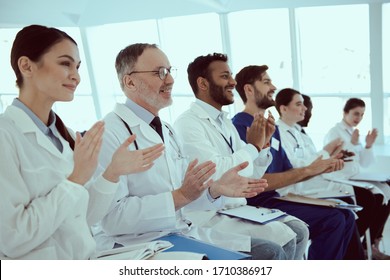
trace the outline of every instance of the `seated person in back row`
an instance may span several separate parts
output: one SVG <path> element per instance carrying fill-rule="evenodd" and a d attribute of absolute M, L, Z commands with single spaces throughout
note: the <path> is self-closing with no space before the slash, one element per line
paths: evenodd
<path fill-rule="evenodd" d="M 343 109 L 343 117 L 342 121 L 338 123 L 326 134 L 324 143 L 328 143 L 334 139 L 339 137 L 344 140 L 344 149 L 354 153 L 355 154 L 351 157 L 352 161 L 346 163 L 346 168 L 332 175 L 342 179 L 347 179 L 360 172 L 361 167 L 367 167 L 375 161 L 373 146 L 376 140 L 378 133 L 377 129 L 373 129 L 368 132 L 365 137 L 365 143 L 363 144 L 359 136 L 359 129 L 356 128 L 363 118 L 365 110 L 365 104 L 362 99 L 354 98 L 350 98 L 346 103 Z M 370 203 L 375 215 L 368 213 L 366 220 L 370 229 L 373 248 L 373 258 L 382 259 L 390 258 L 379 251 L 379 243 L 382 238 L 382 233 L 386 222 L 389 216 L 390 206 L 389 200 L 390 198 L 390 188 L 386 183 L 378 182 L 370 182 L 374 187 L 371 193 L 358 194 L 360 202 L 363 202 L 362 206 L 367 207 Z"/>

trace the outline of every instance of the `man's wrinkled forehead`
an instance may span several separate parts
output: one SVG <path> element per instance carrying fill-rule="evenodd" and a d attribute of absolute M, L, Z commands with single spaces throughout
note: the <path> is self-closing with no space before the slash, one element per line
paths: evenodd
<path fill-rule="evenodd" d="M 153 69 L 157 69 L 161 67 L 170 67 L 170 64 L 168 58 L 164 52 L 157 48 L 147 48 L 138 58 L 136 64 L 137 67 L 147 67 Z"/>

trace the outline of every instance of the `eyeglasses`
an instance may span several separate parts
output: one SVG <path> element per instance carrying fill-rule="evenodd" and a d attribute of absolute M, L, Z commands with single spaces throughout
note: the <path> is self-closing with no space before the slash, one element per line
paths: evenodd
<path fill-rule="evenodd" d="M 161 67 L 157 70 L 147 71 L 133 71 L 127 74 L 128 75 L 130 75 L 136 73 L 153 73 L 158 74 L 160 79 L 163 80 L 165 80 L 169 72 L 169 74 L 173 77 L 171 78 L 175 78 L 177 73 L 177 69 L 175 68 L 169 67 L 171 68 Z"/>

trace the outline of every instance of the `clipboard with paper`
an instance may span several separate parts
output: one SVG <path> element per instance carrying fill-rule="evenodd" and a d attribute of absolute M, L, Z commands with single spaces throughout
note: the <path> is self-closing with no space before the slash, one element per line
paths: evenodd
<path fill-rule="evenodd" d="M 236 217 L 248 220 L 262 224 L 264 224 L 280 218 L 286 215 L 286 213 L 277 209 L 271 209 L 259 207 L 255 207 L 246 205 L 242 205 L 244 206 L 236 207 L 237 208 L 219 210 L 218 213 L 234 217 Z"/>
<path fill-rule="evenodd" d="M 390 181 L 390 177 L 389 174 L 380 173 L 368 172 L 361 172 L 351 177 L 350 180 L 360 181 L 377 182 L 385 182 Z"/>
<path fill-rule="evenodd" d="M 326 178 L 326 180 L 335 182 L 345 184 L 351 185 L 355 187 L 365 188 L 366 189 L 371 189 L 375 187 L 372 184 L 372 183 L 361 181 L 355 181 L 346 179 L 334 178 Z"/>
<path fill-rule="evenodd" d="M 314 205 L 328 207 L 337 208 L 348 209 L 356 211 L 358 211 L 362 210 L 362 207 L 358 205 L 345 203 L 341 201 L 332 199 L 322 199 L 303 196 L 290 193 L 285 196 L 279 197 L 277 199 L 285 201 L 293 202 L 297 203 Z"/>

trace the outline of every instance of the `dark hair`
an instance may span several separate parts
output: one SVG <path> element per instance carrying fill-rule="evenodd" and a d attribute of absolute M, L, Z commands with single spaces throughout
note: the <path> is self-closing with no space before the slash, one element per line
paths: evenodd
<path fill-rule="evenodd" d="M 189 64 L 187 70 L 189 83 L 195 95 L 196 96 L 198 92 L 198 88 L 197 81 L 198 77 L 202 77 L 207 79 L 210 80 L 210 75 L 209 66 L 212 62 L 217 61 L 222 61 L 227 63 L 228 59 L 227 55 L 219 53 L 212 53 L 214 54 L 209 54 L 206 56 L 201 56 L 197 57 L 194 61 Z"/>
<path fill-rule="evenodd" d="M 303 100 L 304 105 L 307 109 L 305 113 L 305 116 L 303 120 L 297 123 L 303 127 L 307 127 L 310 120 L 312 116 L 312 111 L 313 105 L 311 99 L 308 95 L 302 94 Z"/>
<path fill-rule="evenodd" d="M 350 98 L 346 103 L 343 110 L 345 114 L 346 113 L 347 113 L 351 110 L 357 107 L 364 107 L 365 109 L 365 103 L 362 99 L 354 98 Z"/>
<path fill-rule="evenodd" d="M 115 66 L 120 84 L 121 88 L 124 89 L 123 79 L 124 75 L 125 75 L 133 71 L 135 65 L 138 59 L 143 53 L 147 48 L 153 48 L 157 49 L 159 47 L 155 44 L 143 43 L 137 43 L 128 46 L 121 50 L 116 57 Z"/>
<path fill-rule="evenodd" d="M 244 86 L 247 84 L 253 84 L 256 80 L 260 80 L 261 82 L 263 74 L 268 70 L 268 66 L 266 65 L 260 65 L 262 66 L 255 65 L 251 65 L 245 67 L 238 72 L 235 77 L 236 83 L 237 81 L 236 89 L 240 96 L 244 104 L 246 104 L 247 100 L 245 93 Z"/>
<path fill-rule="evenodd" d="M 287 88 L 280 90 L 275 99 L 275 106 L 279 114 L 280 115 L 281 115 L 280 108 L 282 105 L 286 106 L 292 101 L 293 97 L 297 94 L 301 95 L 302 94 L 298 91 L 294 89 L 290 88 Z"/>
<path fill-rule="evenodd" d="M 38 62 L 44 54 L 48 52 L 51 47 L 56 44 L 63 40 L 67 39 L 74 43 L 77 47 L 77 43 L 66 33 L 60 30 L 55 28 L 38 25 L 31 25 L 26 27 L 25 27 L 17 33 L 11 51 L 11 58 L 10 56 L 11 65 L 15 73 L 16 77 L 16 83 L 17 87 L 21 88 L 23 84 L 23 77 L 19 69 L 18 65 L 18 61 L 20 57 L 24 56 L 28 57 L 31 61 Z"/>
<path fill-rule="evenodd" d="M 304 94 L 301 94 L 303 98 L 305 107 L 306 107 L 308 108 L 313 106 L 312 103 L 311 99 L 308 95 Z"/>

